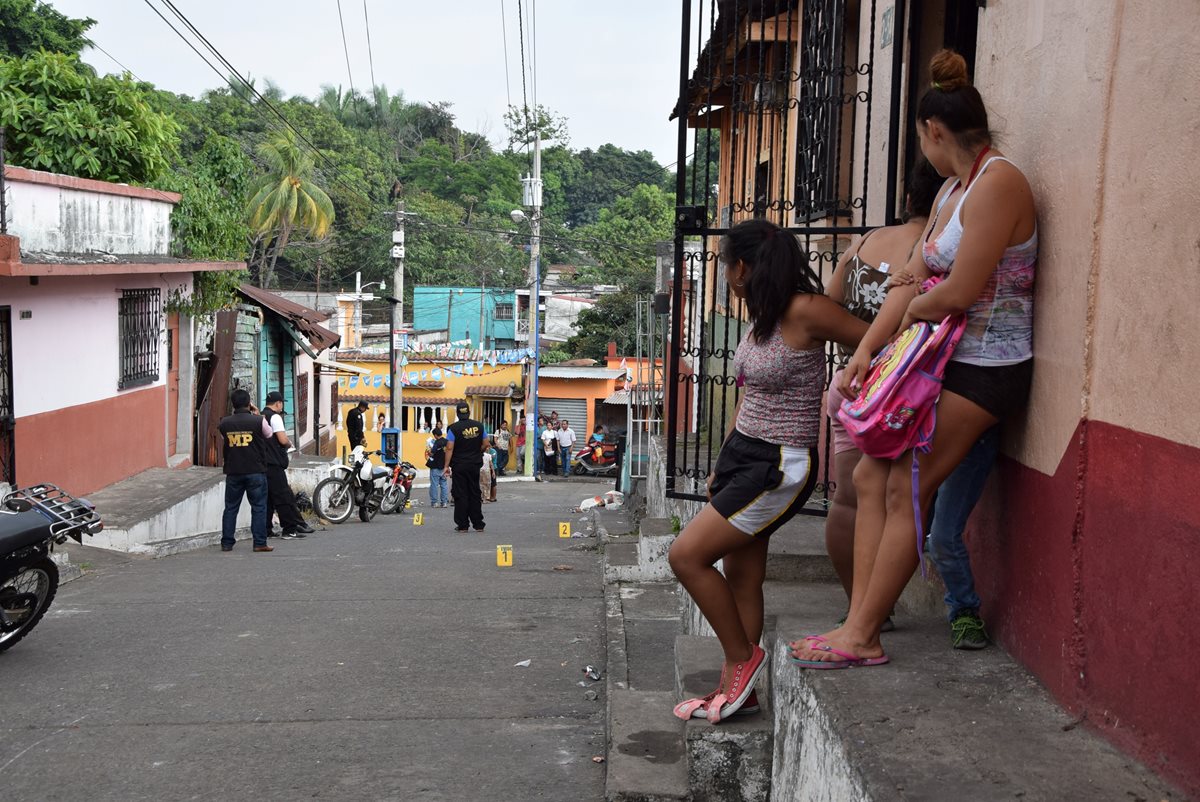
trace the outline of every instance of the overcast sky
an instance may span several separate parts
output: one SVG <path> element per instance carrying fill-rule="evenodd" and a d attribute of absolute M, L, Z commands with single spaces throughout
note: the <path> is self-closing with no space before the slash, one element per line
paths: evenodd
<path fill-rule="evenodd" d="M 579 149 L 611 143 L 630 150 L 649 150 L 664 165 L 676 162 L 676 126 L 667 120 L 678 91 L 679 4 L 670 0 L 544 0 L 536 7 L 538 101 L 568 119 L 572 148 Z M 450 101 L 460 128 L 487 133 L 495 143 L 504 135 L 503 117 L 510 91 L 513 104 L 520 105 L 522 96 L 516 0 L 459 0 L 455 2 L 417 2 L 413 0 L 367 0 L 376 83 L 404 92 L 408 101 Z M 349 85 L 339 24 L 337 0 L 174 0 L 175 5 L 242 74 L 274 81 L 288 95 L 316 96 L 322 84 Z M 49 0 L 54 7 L 72 17 L 90 16 L 98 21 L 88 36 L 137 76 L 166 90 L 196 96 L 221 81 L 141 0 Z M 354 84 L 361 92 L 371 85 L 363 0 L 341 0 Z M 86 50 L 83 58 L 103 73 L 120 70 L 103 52 Z M 505 81 L 504 30 L 507 34 L 509 86 Z M 151 0 L 173 21 L 158 0 Z"/>

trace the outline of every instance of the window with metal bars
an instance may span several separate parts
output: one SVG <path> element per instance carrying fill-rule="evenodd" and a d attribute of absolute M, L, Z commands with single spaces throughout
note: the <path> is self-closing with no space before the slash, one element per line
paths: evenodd
<path fill-rule="evenodd" d="M 118 390 L 155 383 L 159 378 L 160 336 L 163 323 L 161 289 L 145 289 L 123 290 L 118 302 L 119 328 L 119 375 Z"/>
<path fill-rule="evenodd" d="M 308 429 L 309 399 L 309 387 L 310 375 L 306 372 L 299 375 L 297 382 L 297 403 L 296 418 L 299 434 L 305 434 Z"/>
<path fill-rule="evenodd" d="M 515 312 L 513 303 L 497 303 L 495 307 L 495 320 L 513 320 Z"/>
<path fill-rule="evenodd" d="M 801 221 L 811 221 L 847 211 L 838 197 L 838 156 L 843 110 L 845 0 L 814 0 L 803 5 L 800 78 L 797 91 L 798 119 L 795 161 L 796 218 Z"/>

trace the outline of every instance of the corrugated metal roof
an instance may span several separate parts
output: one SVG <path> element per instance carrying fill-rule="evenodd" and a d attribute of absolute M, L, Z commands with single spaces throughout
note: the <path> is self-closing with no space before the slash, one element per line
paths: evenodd
<path fill-rule="evenodd" d="M 626 375 L 627 371 L 619 368 L 556 366 L 539 367 L 538 378 L 587 379 L 600 379 L 607 380 L 620 378 Z"/>
<path fill-rule="evenodd" d="M 257 288 L 247 284 L 241 284 L 238 291 L 249 299 L 281 317 L 304 336 L 317 352 L 322 351 L 337 344 L 340 340 L 340 336 L 318 324 L 327 320 L 328 316 L 263 289 Z"/>

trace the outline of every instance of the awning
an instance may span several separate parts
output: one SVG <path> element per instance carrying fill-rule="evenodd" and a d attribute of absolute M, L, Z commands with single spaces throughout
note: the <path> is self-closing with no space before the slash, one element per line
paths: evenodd
<path fill-rule="evenodd" d="M 339 373 L 352 374 L 371 374 L 371 370 L 340 362 L 335 361 L 326 355 L 322 355 L 314 359 L 315 364 L 330 368 Z"/>
<path fill-rule="evenodd" d="M 238 291 L 249 300 L 278 316 L 284 324 L 285 329 L 307 354 L 315 358 L 322 351 L 337 344 L 340 340 L 340 336 L 318 324 L 328 320 L 327 316 L 270 292 L 247 284 L 241 284 Z"/>
<path fill-rule="evenodd" d="M 494 386 L 468 386 L 465 392 L 469 396 L 478 396 L 496 398 L 510 398 L 512 395 L 512 388 L 506 385 Z"/>
<path fill-rule="evenodd" d="M 654 390 L 652 394 L 648 388 L 636 389 L 632 391 L 621 389 L 616 391 L 606 398 L 603 403 L 623 406 L 628 405 L 631 401 L 631 395 L 635 394 L 639 403 L 645 404 L 651 396 L 656 403 L 662 401 L 663 395 L 661 388 Z"/>

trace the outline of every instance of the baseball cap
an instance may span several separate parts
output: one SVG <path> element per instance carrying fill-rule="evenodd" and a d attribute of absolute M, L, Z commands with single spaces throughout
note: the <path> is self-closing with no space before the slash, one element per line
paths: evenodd
<path fill-rule="evenodd" d="M 470 408 L 468 404 L 464 402 L 461 402 L 456 405 L 456 411 L 459 416 L 468 416 L 470 413 Z"/>
<path fill-rule="evenodd" d="M 279 402 L 285 401 L 284 396 L 278 391 L 270 391 L 265 398 L 265 405 L 270 405 Z"/>

